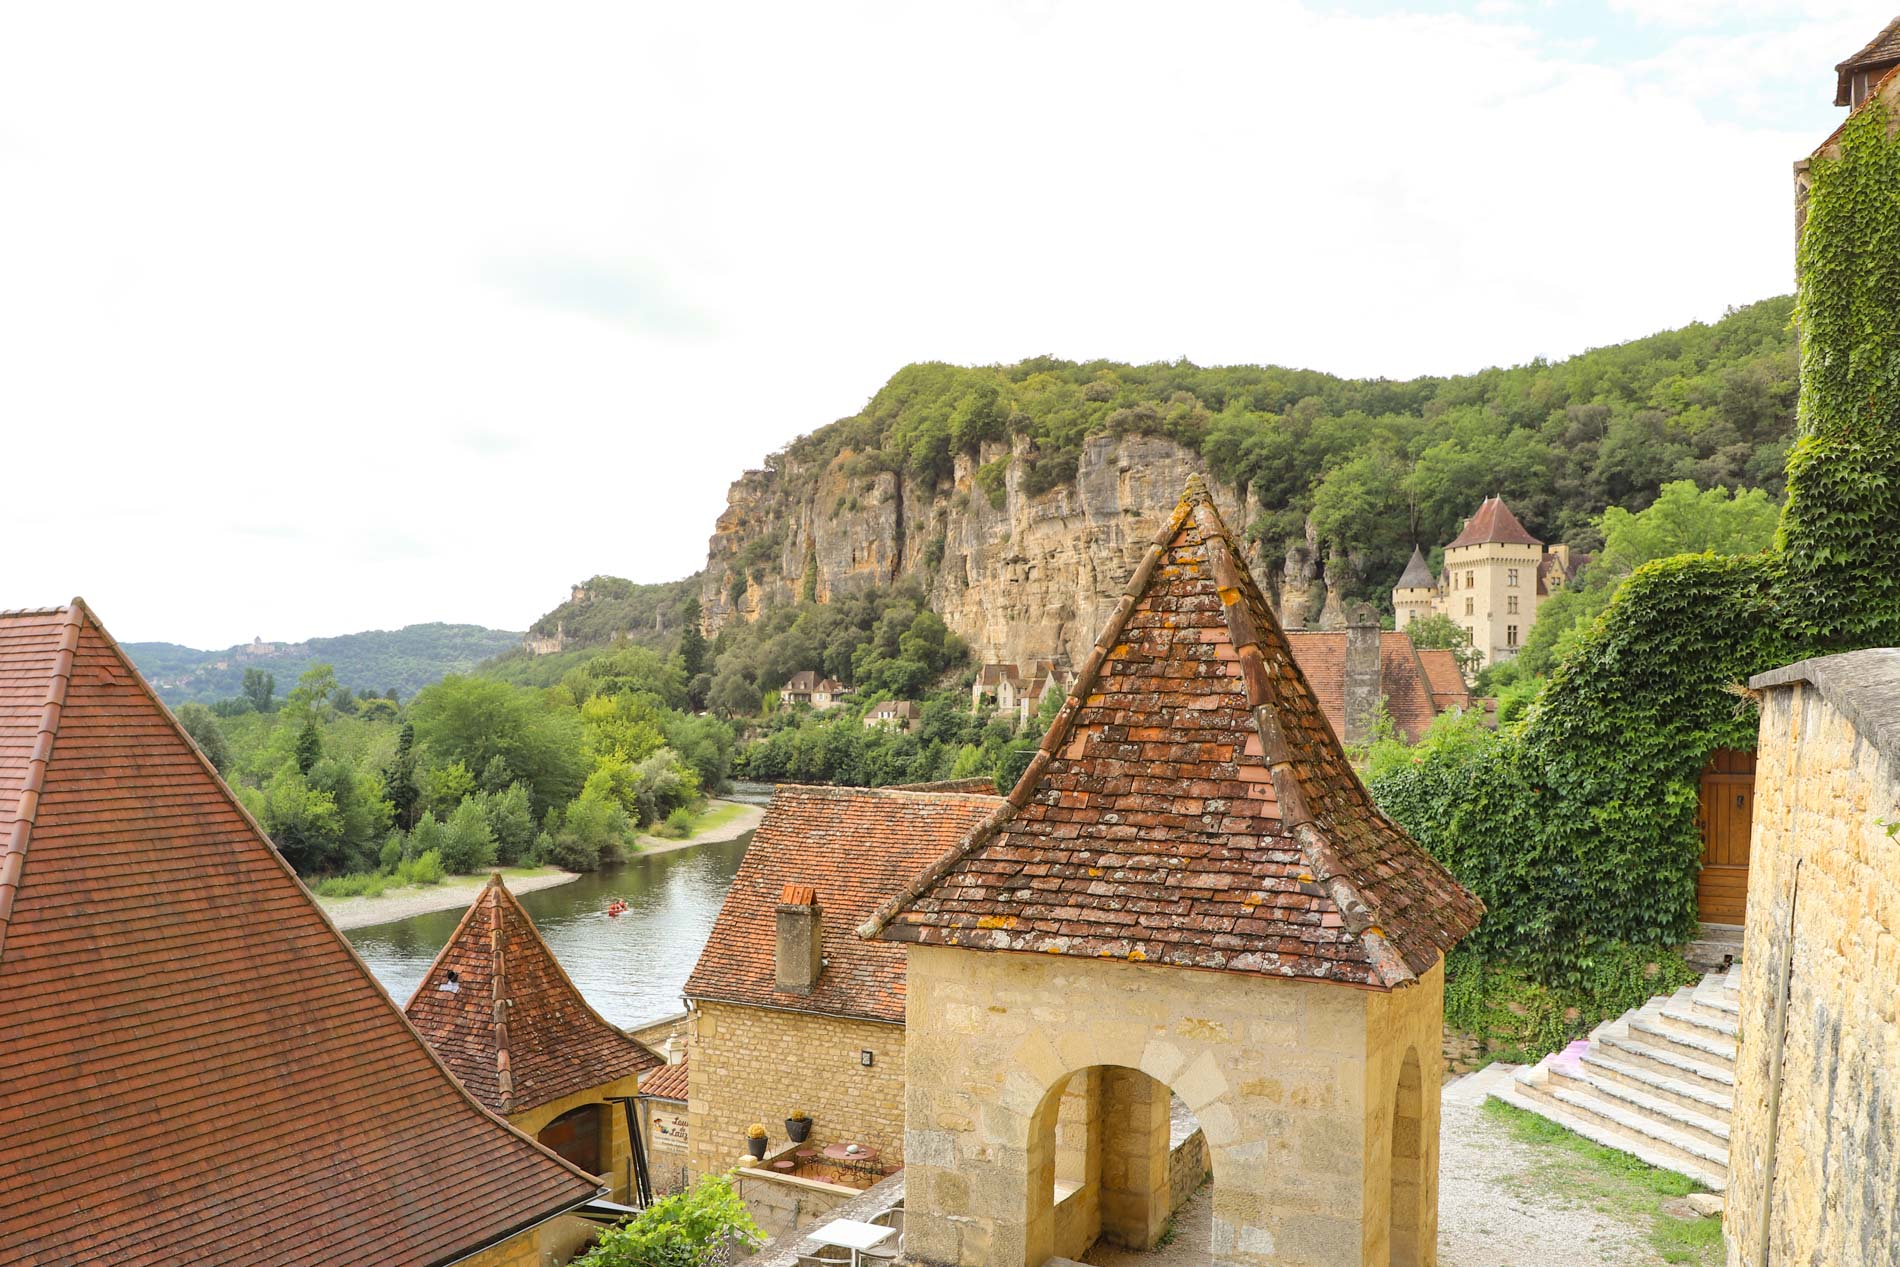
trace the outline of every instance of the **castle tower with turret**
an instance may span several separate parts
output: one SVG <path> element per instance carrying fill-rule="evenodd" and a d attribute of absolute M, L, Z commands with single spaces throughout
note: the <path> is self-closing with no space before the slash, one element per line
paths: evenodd
<path fill-rule="evenodd" d="M 1414 620 L 1432 613 L 1435 609 L 1438 596 L 1438 582 L 1431 570 L 1421 549 L 1415 545 L 1410 559 L 1393 592 L 1393 603 L 1396 629 L 1403 630 Z"/>

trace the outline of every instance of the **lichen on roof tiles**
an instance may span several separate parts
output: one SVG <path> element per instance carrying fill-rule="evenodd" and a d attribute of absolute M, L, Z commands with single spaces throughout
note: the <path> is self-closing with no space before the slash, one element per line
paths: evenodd
<path fill-rule="evenodd" d="M 860 933 L 890 941 L 1077 956 L 1337 981 L 1380 988 L 1408 985 L 1476 924 L 1482 905 L 1372 804 L 1204 488 L 1195 480 L 1136 572 L 1038 753 L 998 814 L 877 911 Z"/>

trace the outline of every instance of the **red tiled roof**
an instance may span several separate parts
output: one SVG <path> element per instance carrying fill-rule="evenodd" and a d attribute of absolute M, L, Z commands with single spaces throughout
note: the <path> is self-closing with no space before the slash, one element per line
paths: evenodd
<path fill-rule="evenodd" d="M 0 614 L 0 1071 L 0 1261 L 16 1267 L 101 1263 L 137 1267 L 217 1262 L 222 1267 L 392 1267 L 440 1263 L 596 1195 L 597 1183 L 487 1112 L 448 1074 L 90 612 L 79 602 L 64 610 Z"/>
<path fill-rule="evenodd" d="M 1425 675 L 1435 706 L 1440 711 L 1451 707 L 1468 708 L 1471 700 L 1470 689 L 1458 667 L 1455 653 L 1448 649 L 1421 649 L 1415 651 Z"/>
<path fill-rule="evenodd" d="M 1851 100 L 1851 78 L 1854 72 L 1861 69 L 1900 63 L 1900 16 L 1886 26 L 1860 51 L 1837 65 L 1837 95 L 1833 105 L 1848 106 Z"/>
<path fill-rule="evenodd" d="M 502 1114 L 517 1113 L 624 1078 L 659 1064 L 659 1058 L 596 1013 L 584 1000 L 497 872 L 477 896 L 404 1009 L 408 1017 L 469 1091 L 489 1109 Z M 496 999 L 506 1000 L 505 1016 L 497 1019 Z M 454 971 L 456 990 L 441 989 Z"/>
<path fill-rule="evenodd" d="M 1485 500 L 1471 518 L 1467 520 L 1462 531 L 1445 549 L 1450 549 L 1486 543 L 1496 543 L 1541 546 L 1542 542 L 1530 534 L 1499 497 L 1492 497 Z"/>
<path fill-rule="evenodd" d="M 1416 742 L 1436 714 L 1430 687 L 1422 678 L 1420 665 L 1415 659 L 1410 637 L 1402 631 L 1380 632 L 1381 687 L 1390 717 L 1409 742 Z M 1345 734 L 1345 689 L 1347 632 L 1294 630 L 1283 633 L 1299 667 L 1335 734 Z"/>
<path fill-rule="evenodd" d="M 683 1102 L 687 1101 L 689 1065 L 687 1059 L 676 1063 L 664 1064 L 645 1076 L 640 1086 L 641 1094 L 654 1098 Z"/>
<path fill-rule="evenodd" d="M 1136 572 L 1056 721 L 1000 813 L 883 907 L 859 931 L 885 940 L 1123 960 L 1329 980 L 1387 988 L 1410 984 L 1477 923 L 1483 907 L 1414 842 L 1379 813 L 1355 775 L 1201 482 L 1197 478 Z"/>
<path fill-rule="evenodd" d="M 777 789 L 736 874 L 698 962 L 683 991 L 689 997 L 901 1023 L 904 1018 L 904 953 L 900 946 L 861 940 L 853 930 L 877 907 L 996 811 L 1004 803 L 996 796 L 783 785 Z M 811 884 L 822 913 L 824 970 L 810 995 L 782 993 L 775 989 L 776 906 L 787 883 Z"/>

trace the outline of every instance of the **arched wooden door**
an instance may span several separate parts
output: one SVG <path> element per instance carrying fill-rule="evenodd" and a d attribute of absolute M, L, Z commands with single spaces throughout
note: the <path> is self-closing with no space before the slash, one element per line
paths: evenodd
<path fill-rule="evenodd" d="M 1698 914 L 1704 922 L 1739 925 L 1744 922 L 1754 790 L 1755 753 L 1720 748 L 1714 752 L 1700 779 L 1699 821 L 1702 835 L 1702 868 L 1698 880 Z"/>

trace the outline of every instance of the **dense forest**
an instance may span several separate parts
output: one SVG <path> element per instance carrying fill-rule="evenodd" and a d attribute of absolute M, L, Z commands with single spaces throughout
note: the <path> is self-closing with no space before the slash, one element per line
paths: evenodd
<path fill-rule="evenodd" d="M 207 651 L 164 642 L 129 643 L 123 648 L 168 703 L 209 702 L 238 695 L 246 669 L 261 669 L 288 683 L 318 664 L 328 664 L 340 680 L 380 692 L 395 691 L 406 697 L 449 674 L 466 672 L 483 661 L 519 644 L 521 634 L 462 624 L 426 623 L 391 631 L 372 631 L 309 640 L 298 644 L 265 644 L 265 650 L 242 644 L 220 651 Z"/>

